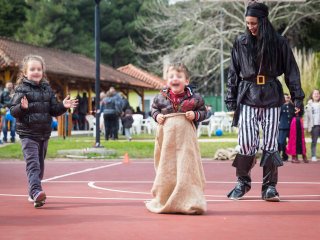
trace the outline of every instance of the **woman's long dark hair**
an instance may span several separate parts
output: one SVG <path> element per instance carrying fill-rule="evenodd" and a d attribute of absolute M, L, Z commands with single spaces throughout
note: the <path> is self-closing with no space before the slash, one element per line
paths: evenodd
<path fill-rule="evenodd" d="M 246 31 L 249 37 L 248 38 L 249 54 L 255 53 L 257 56 L 250 56 L 257 59 L 257 63 L 259 66 L 262 59 L 262 69 L 266 69 L 267 65 L 269 67 L 276 64 L 277 54 L 277 49 L 279 41 L 279 35 L 275 30 L 267 17 L 258 18 L 258 32 L 257 36 L 253 36 L 246 27 Z"/>

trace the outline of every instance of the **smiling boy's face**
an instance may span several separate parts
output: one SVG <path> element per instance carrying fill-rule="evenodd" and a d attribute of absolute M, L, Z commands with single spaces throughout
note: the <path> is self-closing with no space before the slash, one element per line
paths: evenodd
<path fill-rule="evenodd" d="M 185 86 L 189 84 L 189 79 L 187 79 L 187 77 L 184 71 L 178 69 L 173 67 L 169 67 L 167 75 L 167 84 L 173 93 L 178 94 L 184 92 Z"/>

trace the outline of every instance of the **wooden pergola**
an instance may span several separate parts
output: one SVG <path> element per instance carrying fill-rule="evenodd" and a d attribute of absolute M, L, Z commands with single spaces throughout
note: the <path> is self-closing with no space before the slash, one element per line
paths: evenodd
<path fill-rule="evenodd" d="M 95 79 L 95 64 L 94 60 L 79 54 L 72 53 L 55 49 L 41 47 L 12 40 L 4 37 L 0 37 L 0 85 L 4 86 L 6 82 L 10 81 L 14 83 L 16 79 L 19 69 L 19 65 L 24 57 L 25 56 L 30 54 L 39 55 L 44 58 L 46 66 L 46 73 L 53 89 L 62 97 L 66 96 L 71 90 L 84 91 L 88 93 L 88 99 L 91 100 L 94 91 Z M 105 91 L 109 89 L 111 86 L 128 96 L 129 91 L 132 90 L 140 96 L 143 103 L 145 90 L 150 90 L 161 89 L 160 85 L 149 83 L 117 70 L 107 65 L 101 64 L 100 69 L 100 81 L 101 89 Z M 92 110 L 92 102 L 88 101 L 89 111 L 90 113 Z"/>

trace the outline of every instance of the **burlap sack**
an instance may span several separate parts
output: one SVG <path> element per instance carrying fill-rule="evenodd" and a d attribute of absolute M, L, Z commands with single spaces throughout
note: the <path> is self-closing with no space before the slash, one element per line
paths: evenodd
<path fill-rule="evenodd" d="M 172 213 L 195 214 L 203 214 L 206 210 L 206 201 L 204 197 L 205 176 L 204 175 L 196 133 L 196 129 L 193 123 L 186 119 L 185 114 L 168 114 L 163 125 L 158 125 L 155 146 L 154 158 L 155 164 L 156 175 L 151 192 L 154 198 L 146 203 L 146 206 L 149 211 L 156 213 Z"/>
<path fill-rule="evenodd" d="M 214 157 L 215 160 L 234 160 L 238 152 L 236 149 L 232 148 L 228 148 L 224 149 L 224 148 L 222 149 L 218 149 L 215 154 Z"/>

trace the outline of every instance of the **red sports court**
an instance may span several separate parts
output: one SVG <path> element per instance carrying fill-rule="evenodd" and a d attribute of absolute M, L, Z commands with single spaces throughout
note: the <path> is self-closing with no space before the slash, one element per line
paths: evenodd
<path fill-rule="evenodd" d="M 203 165 L 205 170 L 207 181 L 205 194 L 208 202 L 208 210 L 206 214 L 198 216 L 159 214 L 149 213 L 144 205 L 144 201 L 151 198 L 150 191 L 155 174 L 152 160 L 134 160 L 129 163 L 124 163 L 120 161 L 86 161 L 60 160 L 62 161 L 47 161 L 43 186 L 48 196 L 46 205 L 40 209 L 35 209 L 32 204 L 27 201 L 27 184 L 25 170 L 25 163 L 21 161 L 5 161 L 0 163 L 0 223 L 1 239 L 124 239 L 162 239 L 211 239 L 316 239 L 320 234 L 320 163 L 298 164 L 287 163 L 280 168 L 278 189 L 281 199 L 281 203 L 266 202 L 261 200 L 260 193 L 262 174 L 262 170 L 257 164 L 252 173 L 253 184 L 252 189 L 243 200 L 235 201 L 227 199 L 226 195 L 233 187 L 235 183 L 234 169 L 229 161 L 220 161 L 204 160 Z"/>

